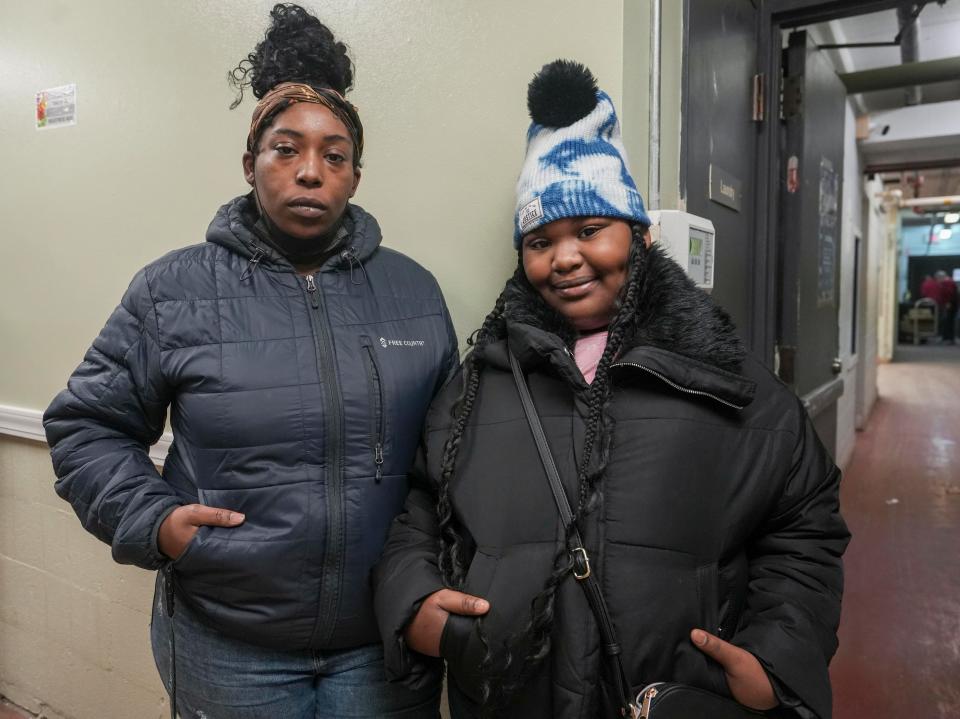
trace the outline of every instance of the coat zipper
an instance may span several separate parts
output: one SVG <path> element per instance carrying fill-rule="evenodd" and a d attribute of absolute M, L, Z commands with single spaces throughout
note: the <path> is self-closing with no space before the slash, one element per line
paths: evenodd
<path fill-rule="evenodd" d="M 373 422 L 372 442 L 374 451 L 375 481 L 379 484 L 382 480 L 382 473 L 384 461 L 383 444 L 385 437 L 385 413 L 384 400 L 381 377 L 376 358 L 368 337 L 362 337 L 363 345 L 368 362 L 368 375 L 371 385 L 371 393 L 375 406 L 375 412 Z"/>
<path fill-rule="evenodd" d="M 704 391 L 691 389 L 678 384 L 669 379 L 661 373 L 648 367 L 634 363 L 622 362 L 611 365 L 615 367 L 631 366 L 642 370 L 656 377 L 677 390 L 689 394 L 707 397 L 729 407 L 743 411 L 744 407 L 725 400 L 713 394 Z"/>
<path fill-rule="evenodd" d="M 640 691 L 636 698 L 636 702 L 639 706 L 639 719 L 648 719 L 651 715 L 651 707 L 652 701 L 660 691 L 656 688 L 664 682 L 657 682 L 649 685 Z"/>
<path fill-rule="evenodd" d="M 252 276 L 253 272 L 255 272 L 265 254 L 264 250 L 257 249 L 249 260 L 247 265 L 240 277 L 240 281 L 243 282 Z"/>
<path fill-rule="evenodd" d="M 319 289 L 316 284 L 314 274 L 304 275 L 309 303 L 312 310 L 309 314 L 313 332 L 319 376 L 328 404 L 326 413 L 329 419 L 326 447 L 328 466 L 332 467 L 326 486 L 327 500 L 325 504 L 327 527 L 324 557 L 321 568 L 320 602 L 314 630 L 314 639 L 319 635 L 321 646 L 329 642 L 334 631 L 339 592 L 342 581 L 344 530 L 344 513 L 342 491 L 342 400 L 336 375 L 335 362 L 332 351 L 333 341 L 325 306 L 321 306 Z"/>

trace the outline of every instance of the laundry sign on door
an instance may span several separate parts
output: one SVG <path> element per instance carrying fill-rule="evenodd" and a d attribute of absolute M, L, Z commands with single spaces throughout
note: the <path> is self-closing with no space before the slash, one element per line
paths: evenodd
<path fill-rule="evenodd" d="M 35 98 L 35 106 L 36 128 L 42 130 L 66 127 L 76 125 L 77 119 L 77 92 L 76 83 L 70 84 L 38 91 Z"/>
<path fill-rule="evenodd" d="M 741 181 L 730 173 L 712 163 L 709 167 L 709 199 L 736 211 L 741 211 Z"/>

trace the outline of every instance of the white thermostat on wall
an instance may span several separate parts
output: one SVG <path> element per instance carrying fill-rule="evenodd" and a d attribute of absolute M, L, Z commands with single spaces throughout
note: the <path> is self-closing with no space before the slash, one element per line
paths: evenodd
<path fill-rule="evenodd" d="M 714 288 L 714 261 L 715 231 L 713 223 L 709 220 L 680 210 L 659 210 L 647 212 L 653 224 L 649 227 L 653 241 L 659 243 L 666 251 L 688 274 L 697 286 L 709 292 Z"/>

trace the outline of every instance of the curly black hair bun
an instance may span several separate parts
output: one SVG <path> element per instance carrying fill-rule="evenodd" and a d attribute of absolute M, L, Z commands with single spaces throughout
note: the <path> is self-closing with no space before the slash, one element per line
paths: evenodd
<path fill-rule="evenodd" d="M 568 60 L 557 60 L 545 65 L 534 77 L 528 85 L 527 103 L 531 119 L 537 124 L 555 128 L 568 126 L 588 115 L 596 107 L 598 86 L 596 80 L 588 68 L 580 63 Z"/>
<path fill-rule="evenodd" d="M 242 99 L 245 87 L 250 87 L 255 97 L 260 98 L 281 82 L 298 82 L 321 88 L 331 88 L 343 95 L 353 86 L 353 65 L 347 53 L 347 46 L 336 39 L 332 31 L 316 17 L 299 5 L 291 3 L 277 3 L 270 12 L 271 23 L 262 39 L 251 53 L 238 64 L 229 75 L 231 82 L 239 91 L 237 99 L 231 107 L 236 107 Z"/>

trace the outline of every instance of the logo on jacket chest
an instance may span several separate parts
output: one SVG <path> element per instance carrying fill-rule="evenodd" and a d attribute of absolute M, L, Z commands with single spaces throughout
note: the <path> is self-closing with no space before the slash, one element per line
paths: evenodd
<path fill-rule="evenodd" d="M 384 348 L 395 347 L 421 347 L 425 346 L 425 340 L 409 339 L 388 339 L 380 336 L 379 341 L 380 345 Z"/>

